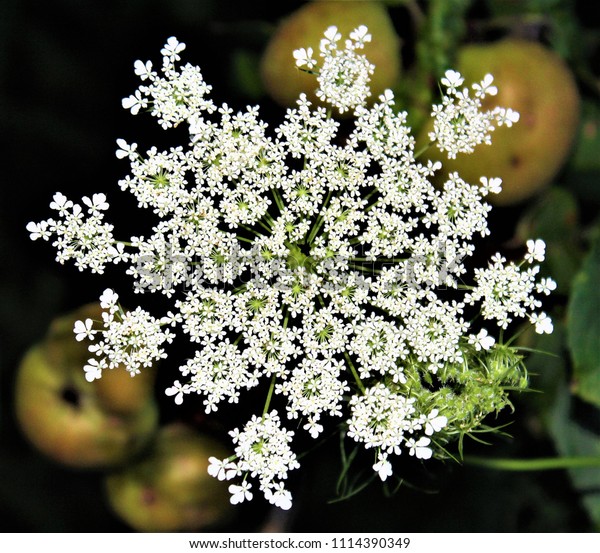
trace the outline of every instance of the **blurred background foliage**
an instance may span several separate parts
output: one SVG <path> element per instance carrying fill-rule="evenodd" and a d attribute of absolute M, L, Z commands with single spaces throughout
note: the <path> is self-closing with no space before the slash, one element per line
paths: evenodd
<path fill-rule="evenodd" d="M 225 101 L 237 109 L 260 101 L 262 117 L 276 126 L 286 108 L 274 100 L 260 70 L 264 54 L 283 20 L 308 3 L 302 2 L 191 0 L 52 0 L 41 3 L 30 0 L 4 0 L 0 8 L 0 133 L 3 171 L 0 228 L 0 523 L 3 532 L 103 532 L 153 529 L 123 516 L 107 498 L 107 477 L 114 483 L 127 478 L 127 469 L 170 475 L 170 460 L 152 466 L 152 449 L 120 466 L 75 467 L 56 460 L 27 439 L 16 416 L 18 370 L 31 346 L 45 340 L 52 321 L 96 299 L 109 282 L 116 287 L 117 272 L 98 277 L 56 264 L 51 248 L 30 242 L 25 227 L 28 221 L 46 219 L 51 195 L 58 190 L 73 198 L 102 191 L 114 200 L 113 220 L 126 234 L 148 223 L 128 216 L 134 203 L 115 192 L 126 168 L 113 157 L 117 137 L 148 145 L 173 140 L 145 117 L 132 118 L 119 103 L 137 87 L 133 60 L 155 58 L 165 39 L 173 34 L 188 45 L 185 60 L 200 66 L 217 103 Z M 438 93 L 435 82 L 447 67 L 453 67 L 464 44 L 488 43 L 509 35 L 540 43 L 564 61 L 574 77 L 581 102 L 581 116 L 567 157 L 549 181 L 525 199 L 495 208 L 491 217 L 493 248 L 517 253 L 529 236 L 546 240 L 548 257 L 543 270 L 560 284 L 549 310 L 555 320 L 555 334 L 541 338 L 524 333 L 521 345 L 548 353 L 532 353 L 527 362 L 535 392 L 514 398 L 515 414 L 501 414 L 496 424 L 512 421 L 505 436 L 493 436 L 490 445 L 473 442 L 466 444 L 466 454 L 517 459 L 600 456 L 600 22 L 593 2 L 582 0 L 390 0 L 381 4 L 400 40 L 401 75 L 393 87 L 416 132 L 427 125 L 424 109 Z M 406 465 L 406 483 L 392 496 L 374 484 L 346 501 L 332 502 L 340 469 L 339 445 L 334 439 L 301 459 L 304 468 L 291 484 L 296 498 L 295 508 L 285 516 L 272 512 L 258 501 L 223 518 L 214 528 L 221 530 L 432 532 L 586 532 L 600 529 L 600 468 L 534 471 L 498 471 L 474 465 Z M 177 408 L 161 392 L 173 379 L 174 366 L 159 366 L 150 400 L 158 407 L 158 427 L 185 424 L 204 435 L 218 435 L 222 430 L 193 407 Z M 159 484 L 144 482 L 146 507 L 182 485 L 170 481 L 161 493 Z M 78 388 L 62 389 L 61 399 L 81 410 Z M 547 80 L 549 95 L 559 95 L 564 82 Z M 353 1 L 326 2 L 343 6 L 341 18 Z"/>

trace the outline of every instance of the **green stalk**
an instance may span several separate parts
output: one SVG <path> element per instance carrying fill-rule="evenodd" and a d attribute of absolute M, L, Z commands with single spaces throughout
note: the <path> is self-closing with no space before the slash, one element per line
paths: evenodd
<path fill-rule="evenodd" d="M 382 273 L 382 269 L 377 269 L 370 267 L 364 267 L 364 266 L 353 263 L 349 263 L 349 265 L 352 269 L 364 272 L 378 274 Z"/>
<path fill-rule="evenodd" d="M 332 190 L 329 190 L 322 207 L 316 220 L 314 225 L 309 234 L 307 242 L 309 244 L 311 244 L 322 225 L 324 220 L 321 214 L 327 207 L 331 198 L 332 194 Z"/>
<path fill-rule="evenodd" d="M 271 191 L 275 200 L 277 206 L 281 214 L 284 212 L 285 208 L 283 201 L 278 191 L 274 188 Z"/>
<path fill-rule="evenodd" d="M 513 471 L 530 471 L 553 470 L 588 468 L 596 468 L 600 467 L 600 457 L 568 457 L 546 458 L 519 459 L 503 458 L 488 458 L 469 456 L 464 459 L 465 464 L 473 465 L 491 469 Z"/>
<path fill-rule="evenodd" d="M 243 224 L 238 225 L 242 228 L 255 235 L 258 237 L 262 237 L 265 236 L 254 229 Z M 270 229 L 268 229 L 269 231 L 270 233 Z"/>
<path fill-rule="evenodd" d="M 267 231 L 268 235 L 272 233 L 272 229 L 268 222 L 266 224 L 263 220 L 259 220 L 258 223 L 263 229 Z"/>
<path fill-rule="evenodd" d="M 357 385 L 363 394 L 367 391 L 366 390 L 354 365 L 348 353 L 344 352 L 345 357 L 351 372 L 357 384 Z"/>
<path fill-rule="evenodd" d="M 364 198 L 365 202 L 369 200 L 374 194 L 378 192 L 378 189 L 374 187 Z"/>
<path fill-rule="evenodd" d="M 371 209 L 375 207 L 380 203 L 380 199 L 377 199 L 376 201 L 371 204 L 367 207 L 365 208 L 365 212 L 367 212 L 371 210 Z"/>
<path fill-rule="evenodd" d="M 430 141 L 427 145 L 424 146 L 420 149 L 414 154 L 414 158 L 417 159 L 423 154 L 435 143 L 434 141 Z"/>
<path fill-rule="evenodd" d="M 263 417 L 267 414 L 273 394 L 275 386 L 276 378 L 275 374 L 274 376 L 273 374 L 271 381 L 270 386 L 265 404 L 263 411 Z"/>
<path fill-rule="evenodd" d="M 233 290 L 233 293 L 236 294 L 243 292 L 247 290 L 247 285 L 248 284 L 244 283 L 240 285 Z"/>

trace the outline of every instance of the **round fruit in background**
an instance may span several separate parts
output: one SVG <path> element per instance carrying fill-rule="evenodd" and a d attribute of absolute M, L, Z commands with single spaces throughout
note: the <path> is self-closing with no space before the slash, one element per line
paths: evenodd
<path fill-rule="evenodd" d="M 481 176 L 502 178 L 502 193 L 488 196 L 488 200 L 497 205 L 513 205 L 531 198 L 551 183 L 567 160 L 577 133 L 580 117 L 580 94 L 574 77 L 568 66 L 556 52 L 536 42 L 513 38 L 506 38 L 493 43 L 471 44 L 462 47 L 458 53 L 456 68 L 465 78 L 465 85 L 480 81 L 488 73 L 493 75 L 499 94 L 486 97 L 484 109 L 500 106 L 512 109 L 520 113 L 520 120 L 511 127 L 500 127 L 492 132 L 492 145 L 479 145 L 472 154 L 458 154 L 456 160 L 449 160 L 433 146 L 426 154 L 443 162 L 442 176 L 456 170 L 465 181 L 477 184 Z"/>
<path fill-rule="evenodd" d="M 365 44 L 362 52 L 375 67 L 375 71 L 371 78 L 371 97 L 375 100 L 385 89 L 394 87 L 399 81 L 401 70 L 401 44 L 384 2 L 375 1 L 323 1 L 315 0 L 304 5 L 281 21 L 263 52 L 260 69 L 262 81 L 269 96 L 282 106 L 294 107 L 300 94 L 304 92 L 312 103 L 320 103 L 314 92 L 318 86 L 316 77 L 297 68 L 293 56 L 293 50 L 311 47 L 314 52 L 314 57 L 318 57 L 320 42 L 326 29 L 334 24 L 344 39 L 356 28 L 361 25 L 367 25 L 373 40 Z"/>
<path fill-rule="evenodd" d="M 99 319 L 101 310 L 95 303 L 54 320 L 45 339 L 31 348 L 24 356 L 18 368 L 15 389 L 15 412 L 20 429 L 28 440 L 36 449 L 55 461 L 71 467 L 100 469 L 113 467 L 127 461 L 147 445 L 157 430 L 159 411 L 152 392 L 156 371 L 152 367 L 133 378 L 123 367 L 105 371 L 101 380 L 90 383 L 85 379 L 83 367 L 90 355 L 85 342 L 77 342 L 73 330 L 74 321 L 87 318 Z"/>
<path fill-rule="evenodd" d="M 233 512 L 227 481 L 220 481 L 208 474 L 209 457 L 226 458 L 229 454 L 222 444 L 211 437 L 205 435 L 186 425 L 175 423 L 161 428 L 152 447 L 144 457 L 116 472 L 108 475 L 105 480 L 108 501 L 114 512 L 125 522 L 134 529 L 141 532 L 163 532 L 196 531 L 215 527 L 226 522 Z"/>

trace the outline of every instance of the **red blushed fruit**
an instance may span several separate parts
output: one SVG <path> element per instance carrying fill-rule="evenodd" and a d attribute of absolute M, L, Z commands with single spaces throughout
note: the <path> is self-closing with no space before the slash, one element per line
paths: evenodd
<path fill-rule="evenodd" d="M 16 416 L 22 432 L 35 448 L 59 463 L 73 467 L 88 468 L 104 468 L 121 464 L 141 450 L 155 432 L 158 419 L 158 408 L 152 400 L 137 412 L 125 415 L 105 411 L 99 403 L 94 384 L 86 381 L 82 375 L 69 374 L 50 364 L 43 347 L 35 346 L 25 356 L 19 368 L 15 393 Z"/>
<path fill-rule="evenodd" d="M 580 93 L 571 70 L 558 54 L 540 43 L 507 37 L 497 42 L 465 45 L 458 53 L 456 69 L 465 77 L 465 86 L 481 80 L 487 72 L 493 75 L 499 94 L 486 98 L 485 110 L 500 106 L 520 112 L 520 120 L 511 127 L 499 127 L 492 134 L 492 145 L 478 145 L 473 154 L 459 154 L 455 160 L 449 160 L 433 146 L 423 156 L 441 160 L 444 166 L 440 174 L 440 182 L 449 173 L 457 171 L 463 179 L 472 184 L 478 184 L 481 176 L 502 178 L 502 193 L 490 195 L 485 199 L 498 206 L 518 204 L 540 193 L 552 182 L 566 162 L 571 151 L 580 122 Z M 419 141 L 423 144 L 428 141 L 424 132 Z M 425 131 L 432 130 L 430 125 Z"/>

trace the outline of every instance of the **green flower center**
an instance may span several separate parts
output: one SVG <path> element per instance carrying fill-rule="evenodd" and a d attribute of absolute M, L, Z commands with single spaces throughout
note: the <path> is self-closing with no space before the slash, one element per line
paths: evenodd
<path fill-rule="evenodd" d="M 295 244 L 288 244 L 288 251 L 287 264 L 289 269 L 293 271 L 302 266 L 308 273 L 313 273 L 316 267 L 317 261 L 308 254 L 303 251 L 299 245 Z"/>

